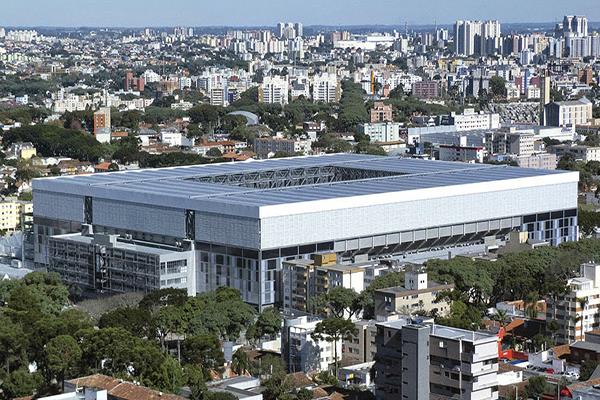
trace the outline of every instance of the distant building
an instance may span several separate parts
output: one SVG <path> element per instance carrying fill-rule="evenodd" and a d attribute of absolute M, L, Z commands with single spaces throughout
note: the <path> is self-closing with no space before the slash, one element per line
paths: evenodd
<path fill-rule="evenodd" d="M 440 82 L 436 81 L 422 81 L 413 83 L 412 88 L 412 92 L 413 96 L 422 99 L 430 99 L 437 98 L 441 97 L 441 86 Z"/>
<path fill-rule="evenodd" d="M 437 302 L 437 295 L 441 292 L 454 290 L 454 284 L 441 284 L 428 280 L 428 273 L 416 270 L 407 272 L 405 276 L 405 283 L 404 287 L 395 287 L 376 290 L 374 296 L 375 315 L 378 317 L 386 317 L 392 314 L 407 315 L 411 315 L 418 312 L 425 313 L 430 313 L 436 310 L 439 315 L 446 315 L 450 309 L 450 304 L 445 301 Z"/>
<path fill-rule="evenodd" d="M 465 109 L 463 114 L 459 114 L 453 113 L 450 115 L 449 122 L 450 125 L 455 125 L 457 131 L 498 129 L 501 127 L 499 114 L 479 112 L 481 113 L 476 113 L 474 109 Z"/>
<path fill-rule="evenodd" d="M 313 80 L 313 102 L 322 102 L 326 103 L 339 102 L 342 92 L 340 83 L 335 74 L 324 73 L 315 76 Z"/>
<path fill-rule="evenodd" d="M 556 169 L 557 165 L 557 157 L 555 154 L 547 153 L 539 153 L 537 154 L 533 154 L 529 156 L 519 156 L 515 159 L 519 167 L 524 168 L 544 169 L 548 170 L 552 170 Z"/>
<path fill-rule="evenodd" d="M 284 105 L 288 104 L 289 100 L 288 98 L 289 86 L 287 79 L 280 77 L 271 77 L 269 76 L 264 78 L 263 82 L 259 88 L 258 98 L 260 103 L 275 104 L 279 104 Z"/>
<path fill-rule="evenodd" d="M 558 145 L 548 146 L 548 151 L 555 154 L 559 159 L 565 155 L 568 154 L 572 155 L 576 160 L 580 160 L 585 162 L 594 161 L 600 161 L 600 147 L 594 147 L 582 145 L 562 144 Z"/>
<path fill-rule="evenodd" d="M 5 155 L 7 159 L 19 159 L 28 160 L 37 155 L 37 150 L 31 142 L 17 142 L 11 144 L 5 151 Z"/>
<path fill-rule="evenodd" d="M 126 92 L 130 91 L 134 91 L 143 92 L 145 88 L 145 82 L 143 77 L 137 77 L 139 78 L 134 77 L 133 71 L 127 71 L 124 78 L 123 83 L 123 88 Z"/>
<path fill-rule="evenodd" d="M 586 125 L 593 117 L 593 107 L 592 102 L 585 97 L 582 97 L 581 99 L 573 101 L 555 102 L 550 103 L 545 106 L 546 121 L 547 125 L 561 127 L 575 125 Z"/>
<path fill-rule="evenodd" d="M 94 135 L 96 139 L 101 143 L 109 143 L 111 139 L 111 112 L 110 108 L 106 107 L 101 109 L 94 113 Z"/>
<path fill-rule="evenodd" d="M 439 161 L 456 161 L 472 163 L 483 163 L 486 152 L 485 147 L 479 146 L 471 146 L 449 145 L 439 145 Z"/>
<path fill-rule="evenodd" d="M 274 154 L 279 153 L 285 153 L 290 155 L 294 155 L 298 153 L 306 155 L 311 151 L 311 146 L 312 142 L 308 140 L 302 140 L 290 139 L 279 137 L 271 137 L 269 138 L 257 138 L 254 142 L 254 150 L 258 157 L 263 159 L 268 158 Z"/>
<path fill-rule="evenodd" d="M 549 299 L 548 304 L 546 318 L 546 322 L 556 321 L 559 328 L 555 335 L 555 339 L 560 343 L 571 343 L 574 341 L 581 341 L 585 340 L 585 333 L 591 331 L 597 330 L 600 326 L 600 264 L 587 263 L 580 266 L 580 277 L 570 279 L 567 283 L 568 291 L 564 294 L 559 295 L 554 299 Z"/>
<path fill-rule="evenodd" d="M 390 122 L 394 121 L 393 120 L 393 107 L 382 102 L 375 102 L 370 112 L 370 123 Z"/>
<path fill-rule="evenodd" d="M 360 124 L 358 128 L 359 132 L 366 135 L 370 137 L 371 142 L 375 143 L 380 142 L 395 142 L 400 140 L 400 132 L 401 124 L 396 122 L 382 122 L 380 123 L 368 123 Z"/>

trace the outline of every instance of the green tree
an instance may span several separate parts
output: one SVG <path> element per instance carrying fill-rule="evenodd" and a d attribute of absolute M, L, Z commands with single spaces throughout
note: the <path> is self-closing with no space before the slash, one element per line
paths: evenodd
<path fill-rule="evenodd" d="M 222 369 L 225 362 L 223 354 L 219 340 L 215 337 L 211 335 L 198 335 L 186 338 L 183 342 L 182 351 L 182 359 L 184 363 L 191 364 L 201 367 L 205 373 L 205 376 L 208 376 L 208 372 L 213 370 L 216 371 Z"/>
<path fill-rule="evenodd" d="M 324 307 L 326 312 L 336 318 L 344 318 L 351 319 L 362 311 L 363 306 L 362 299 L 357 292 L 351 289 L 340 286 L 336 286 L 323 295 L 316 302 L 317 308 Z"/>
<path fill-rule="evenodd" d="M 235 373 L 239 375 L 243 375 L 250 372 L 252 368 L 251 362 L 249 357 L 247 353 L 244 348 L 240 348 L 233 354 L 232 361 L 232 369 Z"/>
<path fill-rule="evenodd" d="M 545 393 L 548 388 L 548 384 L 546 378 L 542 376 L 537 376 L 529 378 L 525 387 L 525 391 L 529 398 L 538 398 Z"/>
<path fill-rule="evenodd" d="M 321 341 L 326 341 L 334 344 L 334 375 L 337 376 L 338 362 L 338 358 L 337 345 L 340 340 L 351 340 L 352 336 L 356 334 L 356 329 L 354 323 L 347 319 L 337 317 L 327 318 L 321 321 L 317 324 L 313 333 L 311 336 L 315 339 Z"/>
<path fill-rule="evenodd" d="M 138 308 L 126 307 L 112 310 L 102 315 L 98 321 L 98 325 L 100 328 L 117 327 L 123 328 L 132 334 L 138 337 L 143 338 L 149 336 L 153 338 L 154 334 L 151 330 L 151 313 L 146 308 Z"/>
<path fill-rule="evenodd" d="M 495 98 L 506 98 L 507 94 L 506 82 L 505 79 L 499 76 L 493 76 L 490 80 L 490 86 L 491 92 Z"/>
<path fill-rule="evenodd" d="M 313 392 L 305 388 L 301 388 L 296 394 L 296 399 L 299 400 L 311 400 L 313 397 Z"/>
<path fill-rule="evenodd" d="M 76 340 L 71 336 L 65 335 L 61 335 L 50 340 L 46 346 L 46 365 L 50 376 L 56 377 L 62 388 L 65 380 L 64 379 L 68 377 L 73 373 L 76 366 L 82 357 L 82 351 Z"/>
<path fill-rule="evenodd" d="M 21 326 L 21 325 L 15 323 L 10 319 L 4 316 L 0 316 L 0 361 L 4 367 L 7 374 L 11 373 L 13 367 L 25 365 L 27 344 L 27 338 Z"/>
<path fill-rule="evenodd" d="M 266 336 L 270 339 L 273 339 L 280 333 L 282 324 L 282 318 L 280 313 L 275 307 L 270 307 L 263 310 L 258 316 L 256 321 L 248 330 L 246 336 L 250 339 L 259 339 Z"/>
<path fill-rule="evenodd" d="M 598 362 L 594 360 L 586 360 L 582 362 L 580 370 L 580 375 L 579 380 L 581 381 L 585 381 L 589 380 L 595 370 L 598 366 Z"/>
<path fill-rule="evenodd" d="M 25 367 L 11 372 L 6 379 L 4 379 L 1 385 L 2 390 L 5 396 L 10 399 L 19 397 L 34 396 L 36 393 L 43 383 L 43 377 L 38 373 L 30 373 Z"/>
<path fill-rule="evenodd" d="M 218 148 L 214 147 L 210 149 L 209 149 L 206 154 L 209 157 L 214 157 L 219 158 L 217 157 L 222 157 L 223 153 Z"/>

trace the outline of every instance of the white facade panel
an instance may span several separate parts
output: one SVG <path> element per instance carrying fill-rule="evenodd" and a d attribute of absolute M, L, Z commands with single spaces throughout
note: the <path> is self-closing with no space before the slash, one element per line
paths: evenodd
<path fill-rule="evenodd" d="M 577 182 L 536 187 L 507 190 L 500 192 L 488 192 L 435 198 L 369 206 L 354 207 L 285 216 L 277 216 L 263 219 L 261 225 L 261 248 L 285 247 L 290 245 L 373 235 L 464 223 L 468 221 L 480 221 L 558 210 L 577 208 Z M 473 223 L 473 233 L 478 227 Z"/>

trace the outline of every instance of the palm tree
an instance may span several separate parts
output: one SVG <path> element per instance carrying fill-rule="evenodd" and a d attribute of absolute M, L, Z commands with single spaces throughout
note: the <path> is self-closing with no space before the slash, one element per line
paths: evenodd
<path fill-rule="evenodd" d="M 506 325 L 509 319 L 506 310 L 497 310 L 495 315 L 493 316 L 493 320 L 494 320 L 500 323 L 500 324 L 503 329 Z"/>

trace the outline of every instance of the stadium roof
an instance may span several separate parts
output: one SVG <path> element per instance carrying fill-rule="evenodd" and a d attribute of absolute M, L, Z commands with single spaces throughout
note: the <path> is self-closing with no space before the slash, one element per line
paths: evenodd
<path fill-rule="evenodd" d="M 351 154 L 330 155 L 286 158 L 243 162 L 211 164 L 153 169 L 146 169 L 97 174 L 38 179 L 34 180 L 34 189 L 108 198 L 159 205 L 167 198 L 170 204 L 188 206 L 193 202 L 212 202 L 234 206 L 259 207 L 389 193 L 480 183 L 542 177 L 559 180 L 566 174 L 570 174 L 568 181 L 574 181 L 573 172 L 518 168 L 501 165 L 473 164 Z M 360 172 L 353 178 L 346 177 L 340 181 L 295 184 L 284 187 L 261 188 L 211 181 L 224 176 L 243 176 L 271 172 L 286 173 L 324 167 L 334 167 L 349 173 Z"/>

